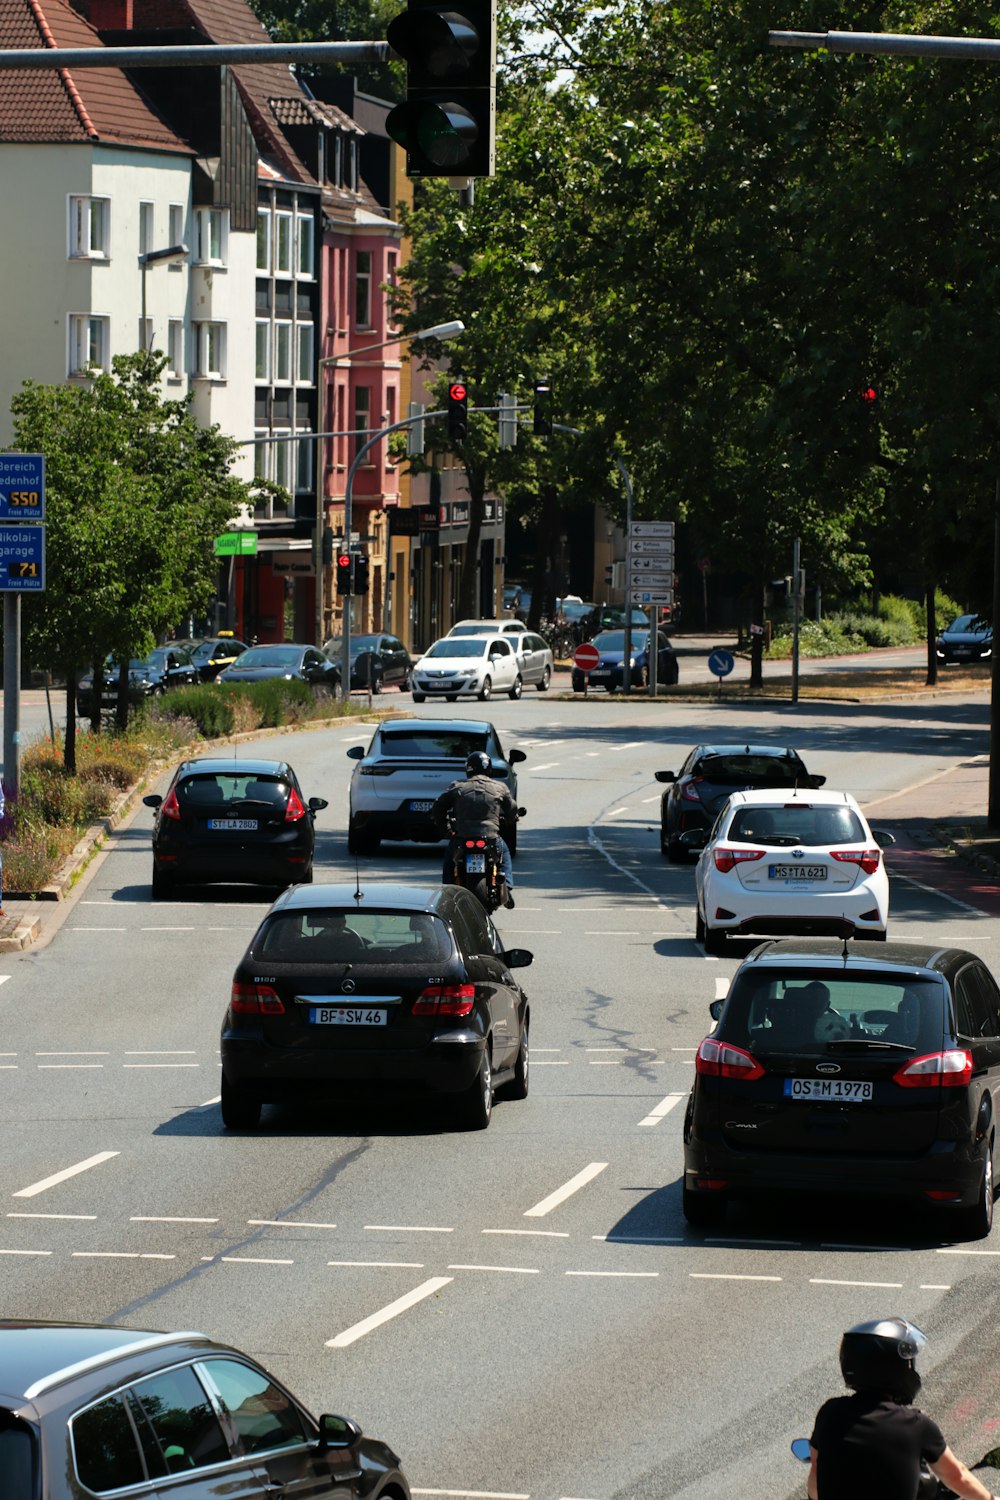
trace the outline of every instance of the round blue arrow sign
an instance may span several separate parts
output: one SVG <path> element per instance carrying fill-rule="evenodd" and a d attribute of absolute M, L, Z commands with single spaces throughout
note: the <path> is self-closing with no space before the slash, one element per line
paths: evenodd
<path fill-rule="evenodd" d="M 708 665 L 711 672 L 721 678 L 731 673 L 734 669 L 735 661 L 733 654 L 727 650 L 719 648 L 713 651 L 708 658 Z"/>

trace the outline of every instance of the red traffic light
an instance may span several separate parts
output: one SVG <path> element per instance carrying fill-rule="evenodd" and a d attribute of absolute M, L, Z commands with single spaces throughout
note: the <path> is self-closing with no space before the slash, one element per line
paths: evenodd
<path fill-rule="evenodd" d="M 870 385 L 862 390 L 861 394 L 861 398 L 865 405 L 870 407 L 878 401 L 878 390 Z"/>
<path fill-rule="evenodd" d="M 339 568 L 350 568 L 351 559 L 350 554 L 345 554 L 343 553 L 338 555 L 337 562 Z"/>
<path fill-rule="evenodd" d="M 465 383 L 454 383 L 449 386 L 448 396 L 450 401 L 464 401 L 467 396 L 467 389 Z"/>

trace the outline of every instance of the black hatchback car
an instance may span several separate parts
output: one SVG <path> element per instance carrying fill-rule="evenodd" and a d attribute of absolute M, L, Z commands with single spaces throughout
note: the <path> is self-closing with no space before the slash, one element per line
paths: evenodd
<path fill-rule="evenodd" d="M 272 906 L 237 968 L 222 1031 L 222 1118 L 228 1128 L 251 1129 L 259 1123 L 262 1101 L 292 1098 L 342 1099 L 352 1088 L 369 1096 L 379 1085 L 452 1095 L 458 1120 L 471 1130 L 489 1126 L 495 1091 L 504 1086 L 514 1099 L 528 1096 L 530 1006 L 511 970 L 531 964 L 531 952 L 506 947 L 476 897 L 456 885 L 426 888 L 366 882 L 366 892 L 342 884 L 290 889 Z"/>
<path fill-rule="evenodd" d="M 905 942 L 847 944 L 831 939 L 773 941 L 755 950 L 739 968 L 725 999 L 709 1007 L 718 1024 L 697 1050 L 695 1079 L 684 1126 L 683 1213 L 694 1225 L 720 1221 L 728 1198 L 765 1192 L 810 1192 L 906 1198 L 947 1214 L 950 1227 L 971 1238 L 987 1235 L 992 1224 L 997 1101 L 1000 1094 L 1000 990 L 984 961 L 966 950 Z"/>
<path fill-rule="evenodd" d="M 312 881 L 315 813 L 329 806 L 325 799 L 313 797 L 305 801 L 295 772 L 287 762 L 237 757 L 207 757 L 182 762 L 175 772 L 165 798 L 153 793 L 143 798 L 144 804 L 154 809 L 152 895 L 156 898 L 169 895 L 177 885 L 225 882 L 284 886 L 292 882 L 305 883 Z"/>
<path fill-rule="evenodd" d="M 340 666 L 330 661 L 313 646 L 291 643 L 250 647 L 219 673 L 216 680 L 226 685 L 273 680 L 297 680 L 309 683 L 317 696 L 339 696 L 341 677 Z"/>
<path fill-rule="evenodd" d="M 191 655 L 181 647 L 171 644 L 151 651 L 146 657 L 131 659 L 128 665 L 127 694 L 129 703 L 134 706 L 176 687 L 193 685 L 199 681 L 199 673 Z M 113 707 L 117 704 L 118 694 L 119 666 L 112 658 L 108 658 L 103 669 L 102 707 Z M 80 716 L 87 717 L 93 713 L 93 674 L 89 673 L 79 679 L 77 687 L 77 709 Z"/>
<path fill-rule="evenodd" d="M 219 1496 L 321 1495 L 346 1500 L 409 1500 L 410 1493 L 397 1456 L 383 1443 L 368 1437 L 348 1418 L 326 1414 L 316 1418 L 249 1356 L 198 1333 L 160 1333 L 132 1328 L 0 1320 L 0 1490 L 5 1500 L 71 1500 L 126 1492 L 139 1500 L 219 1500 Z"/>
<path fill-rule="evenodd" d="M 792 748 L 770 745 L 700 744 L 689 752 L 679 771 L 657 771 L 654 778 L 668 787 L 661 797 L 660 848 L 670 862 L 682 863 L 694 852 L 681 841 L 681 834 L 691 830 L 710 830 L 728 797 L 736 791 L 758 788 L 821 788 L 825 783 L 825 776 L 810 775 L 798 752 Z"/>

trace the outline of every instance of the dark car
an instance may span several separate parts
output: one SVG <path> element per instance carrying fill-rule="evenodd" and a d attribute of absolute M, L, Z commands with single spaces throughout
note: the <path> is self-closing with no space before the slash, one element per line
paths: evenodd
<path fill-rule="evenodd" d="M 384 687 L 395 686 L 402 692 L 409 689 L 412 662 L 408 651 L 400 640 L 387 633 L 352 635 L 350 642 L 350 688 L 365 690 L 370 686 L 373 694 L 380 694 Z M 334 638 L 324 643 L 323 654 L 331 661 L 340 665 L 342 657 L 342 639 Z"/>
<path fill-rule="evenodd" d="M 906 942 L 846 944 L 836 939 L 786 940 L 761 945 L 740 965 L 725 999 L 709 1007 L 718 1024 L 697 1050 L 695 1079 L 684 1127 L 684 1212 L 690 1223 L 703 1224 L 720 1220 L 728 1198 L 770 1192 L 905 1198 L 940 1213 L 957 1232 L 974 1238 L 988 1234 L 993 1214 L 996 1108 L 1000 1091 L 1000 990 L 983 960 L 963 949 Z"/>
<path fill-rule="evenodd" d="M 336 1101 L 352 1090 L 369 1099 L 404 1088 L 452 1095 L 458 1120 L 472 1130 L 489 1126 L 495 1091 L 504 1086 L 515 1099 L 528 1095 L 529 1000 L 510 971 L 531 964 L 532 954 L 524 949 L 508 949 L 475 896 L 460 886 L 416 887 L 366 882 L 363 894 L 352 883 L 286 891 L 269 911 L 237 968 L 222 1031 L 222 1117 L 227 1128 L 253 1128 L 259 1122 L 262 1101 L 311 1096 Z"/>
<path fill-rule="evenodd" d="M 600 654 L 598 666 L 589 673 L 589 687 L 605 687 L 609 692 L 622 690 L 624 678 L 625 630 L 608 630 L 597 635 L 591 643 Z M 650 672 L 649 649 L 650 630 L 647 623 L 645 630 L 635 629 L 631 634 L 630 681 L 633 686 L 642 688 L 648 685 Z M 658 631 L 657 676 L 658 685 L 676 685 L 679 675 L 677 658 L 667 637 Z M 572 674 L 572 687 L 574 692 L 582 692 L 588 684 L 587 675 L 575 665 Z"/>
<path fill-rule="evenodd" d="M 143 798 L 144 804 L 154 809 L 152 894 L 154 898 L 168 896 L 176 885 L 223 882 L 280 885 L 312 881 L 315 813 L 329 805 L 325 799 L 314 797 L 305 802 L 296 774 L 288 762 L 238 757 L 209 757 L 183 761 L 175 772 L 165 797 L 150 795 Z"/>
<path fill-rule="evenodd" d="M 320 1493 L 344 1500 L 409 1500 L 410 1491 L 396 1455 L 383 1443 L 368 1437 L 348 1418 L 326 1414 L 317 1419 L 259 1364 L 239 1351 L 199 1333 L 164 1333 L 126 1327 L 2 1320 L 0 1324 L 0 1490 L 5 1500 L 68 1500 L 126 1492 L 137 1500 L 218 1500 L 219 1496 L 309 1495 Z"/>
<path fill-rule="evenodd" d="M 316 647 L 293 643 L 250 647 L 218 675 L 217 681 L 226 684 L 272 680 L 297 680 L 309 683 L 318 694 L 339 696 L 341 673 L 339 665 L 330 661 Z"/>
<path fill-rule="evenodd" d="M 515 749 L 505 753 L 494 725 L 478 720 L 403 718 L 386 721 L 376 729 L 367 749 L 355 745 L 345 753 L 357 763 L 350 784 L 348 851 L 353 854 L 375 854 L 382 839 L 436 842 L 445 836 L 431 816 L 435 801 L 453 782 L 464 777 L 466 763 L 472 752 L 483 751 L 491 757 L 491 776 L 505 784 L 517 802 L 517 764 L 527 759 L 524 751 Z M 517 848 L 517 823 L 503 823 L 500 830 L 513 856 Z"/>
<path fill-rule="evenodd" d="M 217 636 L 206 638 L 194 645 L 191 654 L 198 668 L 201 680 L 206 681 L 214 680 L 220 672 L 229 666 L 248 649 L 247 645 L 230 634 L 221 633 Z"/>
<path fill-rule="evenodd" d="M 958 617 L 938 636 L 936 644 L 937 659 L 944 664 L 963 662 L 976 662 L 988 660 L 992 657 L 992 626 L 982 615 L 966 614 Z"/>
<path fill-rule="evenodd" d="M 825 783 L 825 776 L 810 775 L 797 751 L 792 748 L 766 745 L 702 744 L 694 747 L 688 754 L 678 772 L 657 771 L 654 779 L 669 786 L 661 798 L 660 848 L 670 862 L 683 862 L 694 852 L 681 842 L 681 834 L 694 829 L 710 829 L 727 798 L 735 791 L 757 788 L 821 788 Z"/>
<path fill-rule="evenodd" d="M 174 687 L 192 685 L 199 680 L 198 670 L 189 653 L 179 646 L 171 644 L 153 650 L 146 657 L 131 659 L 128 666 L 127 696 L 130 704 L 134 706 L 153 697 L 159 696 Z M 119 665 L 111 657 L 104 663 L 104 679 L 101 699 L 102 707 L 114 708 L 118 700 Z M 93 673 L 88 673 L 79 680 L 77 687 L 77 708 L 80 716 L 91 716 L 93 704 Z"/>

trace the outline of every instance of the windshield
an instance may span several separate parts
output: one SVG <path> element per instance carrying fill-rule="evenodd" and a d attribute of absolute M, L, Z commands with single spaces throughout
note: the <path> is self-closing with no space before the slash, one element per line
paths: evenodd
<path fill-rule="evenodd" d="M 940 980 L 907 975 L 797 969 L 793 974 L 750 968 L 735 980 L 716 1035 L 761 1057 L 780 1051 L 824 1053 L 829 1042 L 844 1041 L 893 1043 L 922 1053 L 941 1048 L 948 1011 L 946 990 Z"/>
<path fill-rule="evenodd" d="M 600 653 L 624 653 L 625 631 L 605 631 L 594 639 L 593 644 Z M 643 650 L 647 643 L 648 632 L 632 631 L 631 646 L 633 652 Z"/>
<path fill-rule="evenodd" d="M 457 658 L 473 658 L 483 656 L 488 648 L 488 641 L 481 636 L 458 637 L 451 636 L 433 644 L 426 654 L 428 658 L 452 657 Z"/>
<path fill-rule="evenodd" d="M 717 785 L 742 787 L 755 783 L 765 782 L 772 785 L 792 785 L 805 774 L 804 767 L 798 762 L 785 757 L 740 754 L 708 756 L 702 759 L 695 770 L 696 775 Z"/>
<path fill-rule="evenodd" d="M 252 953 L 278 962 L 313 963 L 339 963 L 414 964 L 424 968 L 429 963 L 442 963 L 451 957 L 452 941 L 445 923 L 431 914 L 394 911 L 357 910 L 353 907 L 347 910 L 323 910 L 288 913 L 275 917 L 263 927 L 254 942 Z"/>
<path fill-rule="evenodd" d="M 239 669 L 276 666 L 291 667 L 297 666 L 300 656 L 300 651 L 294 647 L 271 646 L 249 649 L 240 656 L 237 665 Z"/>
<path fill-rule="evenodd" d="M 973 632 L 984 632 L 989 628 L 982 617 L 972 614 L 966 614 L 956 618 L 947 629 L 952 632 L 966 633 Z"/>
<path fill-rule="evenodd" d="M 487 750 L 486 734 L 472 731 L 427 730 L 409 728 L 398 730 L 383 730 L 381 736 L 381 754 L 393 758 L 427 758 L 465 760 L 475 751 Z"/>

